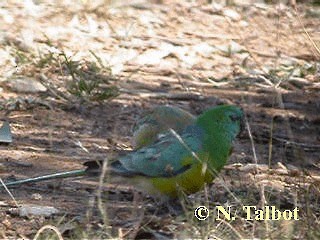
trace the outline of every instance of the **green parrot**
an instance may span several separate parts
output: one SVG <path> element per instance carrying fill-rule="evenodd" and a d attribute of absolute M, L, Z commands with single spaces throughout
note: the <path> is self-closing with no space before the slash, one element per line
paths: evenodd
<path fill-rule="evenodd" d="M 183 131 L 179 134 L 171 129 L 166 132 L 151 144 L 131 152 L 124 156 L 120 156 L 115 160 L 111 162 L 107 169 L 111 174 L 110 179 L 111 183 L 125 180 L 143 190 L 156 197 L 165 198 L 177 198 L 181 192 L 189 194 L 199 191 L 203 187 L 205 183 L 210 183 L 226 163 L 231 153 L 233 141 L 242 129 L 243 117 L 243 111 L 238 107 L 230 105 L 220 105 L 206 111 L 202 114 L 191 124 L 185 127 Z M 86 169 L 77 170 L 43 176 L 35 178 L 22 180 L 5 184 L 8 186 L 29 182 L 52 179 L 52 177 L 67 177 L 83 175 L 95 175 L 101 173 L 101 167 L 102 163 L 98 161 L 85 162 Z"/>
<path fill-rule="evenodd" d="M 142 118 L 137 121 L 133 129 L 132 144 L 135 150 L 146 146 L 152 143 L 163 133 L 167 131 L 171 128 L 179 134 L 183 131 L 186 126 L 192 124 L 196 119 L 193 115 L 186 111 L 180 108 L 172 106 L 159 106 L 154 108 L 150 111 Z"/>
<path fill-rule="evenodd" d="M 189 194 L 199 191 L 205 183 L 210 183 L 226 163 L 231 153 L 233 141 L 242 128 L 243 116 L 242 110 L 236 106 L 222 105 L 211 109 L 205 112 L 196 119 L 193 124 L 186 126 L 179 136 L 173 129 L 167 132 L 152 144 L 144 147 L 119 158 L 111 163 L 108 169 L 111 173 L 110 181 L 114 182 L 114 175 L 122 177 L 120 179 L 126 178 L 128 182 L 139 187 L 151 195 L 162 197 L 175 198 L 182 192 Z M 99 173 L 101 163 L 92 161 L 86 163 L 88 173 Z"/>
<path fill-rule="evenodd" d="M 171 128 L 179 133 L 188 125 L 195 121 L 195 117 L 191 114 L 184 110 L 178 107 L 170 106 L 158 106 L 145 113 L 143 117 L 137 120 L 133 128 L 132 144 L 134 147 L 134 149 L 138 149 L 147 145 L 155 141 L 161 134 Z M 13 186 L 22 184 L 27 183 L 36 182 L 54 179 L 59 178 L 66 178 L 70 177 L 81 176 L 85 174 L 85 170 L 81 169 L 79 170 L 75 170 L 57 173 L 19 180 L 6 183 L 7 186 Z M 0 130 L 5 129 L 5 124 Z M 0 133 L 0 141 L 1 139 L 1 131 Z"/>

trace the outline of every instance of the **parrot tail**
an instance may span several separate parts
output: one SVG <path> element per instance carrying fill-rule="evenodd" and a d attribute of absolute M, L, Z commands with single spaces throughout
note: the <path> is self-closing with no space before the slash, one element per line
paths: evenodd
<path fill-rule="evenodd" d="M 84 163 L 83 165 L 87 167 L 85 171 L 88 176 L 95 176 L 100 175 L 102 170 L 104 160 L 100 160 L 98 161 L 89 161 Z M 113 174 L 121 175 L 127 177 L 135 176 L 134 174 L 125 169 L 119 161 L 114 161 L 107 167 L 107 171 Z"/>
<path fill-rule="evenodd" d="M 78 170 L 74 170 L 70 171 L 62 172 L 46 175 L 30 178 L 14 181 L 8 182 L 1 184 L 0 185 L 0 189 L 4 187 L 4 185 L 8 187 L 15 186 L 27 183 L 31 183 L 38 182 L 42 181 L 55 179 L 62 178 L 74 177 L 78 176 L 82 176 L 86 174 L 86 169 L 82 169 Z"/>

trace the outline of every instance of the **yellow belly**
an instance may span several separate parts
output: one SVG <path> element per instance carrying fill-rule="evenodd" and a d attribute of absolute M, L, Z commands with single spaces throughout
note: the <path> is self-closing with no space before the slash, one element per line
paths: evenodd
<path fill-rule="evenodd" d="M 200 190 L 204 185 L 204 183 L 208 183 L 213 180 L 213 176 L 207 171 L 203 173 L 202 166 L 203 165 L 199 163 L 183 173 L 178 175 L 174 177 L 164 178 L 154 178 L 150 179 L 155 191 L 153 192 L 155 193 L 157 192 L 163 195 L 173 198 L 178 196 L 180 192 L 185 192 L 183 193 L 189 194 L 194 193 Z"/>

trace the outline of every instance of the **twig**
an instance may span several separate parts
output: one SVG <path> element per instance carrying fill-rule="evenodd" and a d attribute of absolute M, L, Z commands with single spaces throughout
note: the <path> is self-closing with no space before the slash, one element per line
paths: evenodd
<path fill-rule="evenodd" d="M 255 164 L 258 164 L 257 157 L 255 149 L 254 140 L 253 142 L 253 137 L 252 135 L 250 126 L 248 122 L 247 116 L 245 114 L 245 122 L 248 132 L 250 140 L 253 153 L 253 157 L 254 157 Z"/>
<path fill-rule="evenodd" d="M 302 22 L 302 21 L 299 14 L 298 13 L 296 6 L 294 8 L 296 15 L 298 18 L 298 20 L 301 26 L 302 26 L 305 33 L 307 37 L 312 44 L 312 45 L 316 50 L 318 54 L 314 53 L 314 54 L 319 56 L 320 54 L 320 50 L 309 34 L 307 30 Z"/>
<path fill-rule="evenodd" d="M 39 237 L 39 236 L 44 230 L 49 229 L 55 232 L 59 240 L 63 240 L 63 239 L 62 235 L 57 227 L 50 225 L 46 225 L 42 227 L 41 227 L 36 234 L 33 240 L 37 240 Z"/>
<path fill-rule="evenodd" d="M 7 187 L 5 183 L 3 182 L 2 178 L 0 178 L 0 182 L 5 189 L 8 193 L 9 195 L 12 199 L 14 203 L 18 208 L 19 206 L 16 200 L 10 191 Z"/>
<path fill-rule="evenodd" d="M 204 100 L 204 96 L 200 95 L 202 94 L 190 93 L 168 93 L 158 92 L 146 93 L 142 93 L 139 91 L 133 90 L 121 89 L 121 92 L 123 92 L 134 95 L 137 95 L 142 98 L 146 98 L 165 99 L 175 100 L 186 101 L 194 100 L 199 101 Z"/>

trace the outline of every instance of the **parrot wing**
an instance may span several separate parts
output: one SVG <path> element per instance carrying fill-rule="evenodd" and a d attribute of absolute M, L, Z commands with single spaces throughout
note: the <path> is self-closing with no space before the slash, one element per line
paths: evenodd
<path fill-rule="evenodd" d="M 163 130 L 166 130 L 171 127 L 171 128 L 175 129 L 175 127 L 180 129 L 181 127 L 183 128 L 188 125 L 193 123 L 195 121 L 195 117 L 193 115 L 186 111 L 178 107 L 170 106 L 158 106 L 153 109 L 145 114 L 143 117 L 138 120 L 137 121 L 133 127 L 133 132 L 135 132 L 142 126 L 146 124 L 156 125 Z"/>
<path fill-rule="evenodd" d="M 195 122 L 195 118 L 193 115 L 186 111 L 177 107 L 169 106 L 158 106 L 150 111 L 142 118 L 137 121 L 133 128 L 133 135 L 132 142 L 135 149 L 138 149 L 153 143 L 159 138 L 160 134 L 167 132 L 171 128 L 180 134 L 185 128 L 187 126 Z"/>
<path fill-rule="evenodd" d="M 147 147 L 142 148 L 121 158 L 117 161 L 111 164 L 111 170 L 121 175 L 132 176 L 141 175 L 151 177 L 171 177 L 179 174 L 189 169 L 197 160 L 192 157 L 192 152 L 196 153 L 202 150 L 204 132 L 198 125 L 189 125 L 181 135 L 181 139 L 180 139 L 172 133 L 168 132 L 159 139 L 153 144 Z"/>

